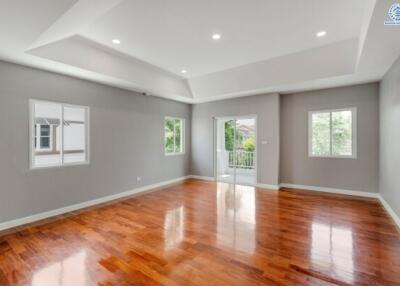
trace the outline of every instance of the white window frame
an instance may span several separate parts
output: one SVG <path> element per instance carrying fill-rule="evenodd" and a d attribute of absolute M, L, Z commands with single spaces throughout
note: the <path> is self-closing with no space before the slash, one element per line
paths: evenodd
<path fill-rule="evenodd" d="M 185 154 L 185 119 L 183 118 L 176 117 L 166 116 L 164 120 L 164 127 L 163 125 L 164 131 L 164 152 L 165 156 L 168 156 L 181 155 Z M 167 120 L 180 120 L 181 122 L 181 133 L 180 135 L 182 151 L 180 152 L 175 152 L 167 153 L 166 148 L 166 143 L 165 128 Z M 175 133 L 176 135 L 175 128 L 175 123 L 174 125 L 174 141 L 173 139 L 174 145 L 174 151 L 175 149 Z"/>
<path fill-rule="evenodd" d="M 311 158 L 330 158 L 353 159 L 357 159 L 357 107 L 349 107 L 351 108 L 330 109 L 309 111 L 308 118 L 308 156 Z M 332 113 L 341 111 L 352 111 L 352 155 L 332 155 Z M 330 113 L 330 155 L 314 155 L 312 152 L 312 118 L 313 114 L 317 114 L 319 113 Z"/>
<path fill-rule="evenodd" d="M 72 166 L 85 165 L 90 165 L 90 108 L 87 106 L 76 105 L 59 102 L 42 100 L 30 99 L 29 102 L 29 166 L 30 170 L 56 168 Z M 65 163 L 63 154 L 64 134 L 64 129 L 62 123 L 60 128 L 61 136 L 61 141 L 60 154 L 61 160 L 60 164 L 55 165 L 51 165 L 35 166 L 34 161 L 34 154 L 37 150 L 35 147 L 35 109 L 35 104 L 41 104 L 56 105 L 61 107 L 61 119 L 60 123 L 64 121 L 64 107 L 78 108 L 85 109 L 85 139 L 86 137 L 85 148 L 86 160 L 81 162 Z"/>

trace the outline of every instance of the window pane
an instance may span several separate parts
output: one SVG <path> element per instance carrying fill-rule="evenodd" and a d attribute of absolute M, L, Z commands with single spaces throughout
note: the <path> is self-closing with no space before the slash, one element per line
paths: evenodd
<path fill-rule="evenodd" d="M 182 152 L 181 147 L 181 132 L 182 120 L 177 119 L 176 121 L 175 119 L 175 152 L 177 153 Z"/>
<path fill-rule="evenodd" d="M 332 154 L 338 156 L 352 156 L 352 111 L 348 110 L 346 111 L 332 112 Z"/>
<path fill-rule="evenodd" d="M 59 145 L 56 137 L 60 136 L 58 125 L 60 124 L 61 112 L 61 104 L 41 103 L 35 103 L 34 106 L 33 113 L 34 122 L 30 123 L 36 127 L 32 128 L 35 133 L 33 137 L 32 163 L 33 167 L 38 167 L 55 166 L 61 164 L 61 159 Z M 50 125 L 56 131 L 52 132 L 51 131 Z"/>
<path fill-rule="evenodd" d="M 234 148 L 234 143 L 235 125 L 234 127 L 235 121 L 231 120 L 225 122 L 225 147 L 226 151 L 230 151 L 232 152 Z M 230 153 L 228 154 L 232 154 L 234 153 Z"/>
<path fill-rule="evenodd" d="M 330 156 L 330 115 L 329 111 L 324 113 L 316 113 L 312 114 L 312 155 L 317 156 Z"/>
<path fill-rule="evenodd" d="M 172 119 L 166 119 L 165 122 L 165 152 L 168 153 L 173 153 L 174 151 L 174 120 Z"/>
<path fill-rule="evenodd" d="M 50 137 L 41 137 L 40 142 L 41 147 L 42 149 L 46 149 L 50 148 Z"/>
<path fill-rule="evenodd" d="M 64 130 L 64 147 L 63 149 L 64 163 L 71 163 L 84 162 L 87 160 L 86 147 L 86 109 L 78 107 L 64 107 L 64 120 L 63 124 Z"/>
<path fill-rule="evenodd" d="M 41 125 L 41 136 L 50 136 L 50 126 L 48 125 Z"/>

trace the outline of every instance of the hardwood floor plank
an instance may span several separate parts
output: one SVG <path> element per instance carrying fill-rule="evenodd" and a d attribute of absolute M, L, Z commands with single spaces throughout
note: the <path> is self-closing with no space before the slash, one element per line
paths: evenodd
<path fill-rule="evenodd" d="M 400 234 L 397 227 L 377 200 L 286 189 L 275 191 L 193 180 L 189 180 L 161 190 L 72 213 L 8 231 L 0 236 L 0 286 L 17 285 L 44 286 L 51 285 L 76 286 L 99 285 L 105 286 L 154 285 L 400 285 Z"/>

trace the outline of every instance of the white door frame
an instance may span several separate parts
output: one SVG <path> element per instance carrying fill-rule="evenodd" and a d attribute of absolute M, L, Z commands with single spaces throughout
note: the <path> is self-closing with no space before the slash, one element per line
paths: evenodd
<path fill-rule="evenodd" d="M 214 181 L 218 182 L 217 159 L 217 138 L 218 134 L 217 121 L 220 120 L 227 120 L 227 119 L 235 121 L 234 144 L 234 151 L 236 148 L 236 121 L 239 119 L 255 119 L 255 158 L 254 181 L 254 185 L 250 186 L 256 186 L 258 181 L 257 182 L 258 168 L 258 119 L 256 114 L 248 114 L 250 115 L 230 116 L 217 116 L 213 117 L 213 124 L 214 128 L 213 137 L 213 161 Z M 234 172 L 234 182 L 236 185 L 236 169 Z"/>

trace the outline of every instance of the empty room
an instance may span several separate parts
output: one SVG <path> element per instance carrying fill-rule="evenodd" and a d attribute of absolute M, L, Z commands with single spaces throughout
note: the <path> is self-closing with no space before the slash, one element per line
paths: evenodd
<path fill-rule="evenodd" d="M 0 254 L 0 286 L 12 286 L 251 285 L 400 285 L 400 2 L 395 0 L 36 0 L 0 0 Z"/>

